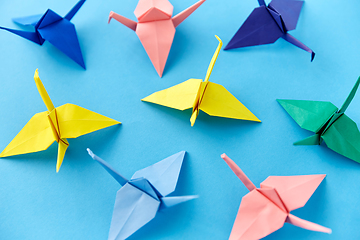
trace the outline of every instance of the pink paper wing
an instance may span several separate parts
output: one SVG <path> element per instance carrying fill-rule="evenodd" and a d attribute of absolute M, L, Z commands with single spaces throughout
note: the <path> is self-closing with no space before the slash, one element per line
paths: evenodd
<path fill-rule="evenodd" d="M 161 77 L 168 57 L 175 33 L 175 28 L 173 24 L 171 18 L 170 20 L 154 21 L 153 22 L 139 23 L 137 25 L 136 32 L 151 61 L 159 75 Z"/>
<path fill-rule="evenodd" d="M 284 204 L 289 212 L 298 208 L 303 207 L 312 195 L 322 181 L 326 175 L 301 175 L 299 176 L 270 176 L 264 181 L 260 184 L 261 188 L 266 187 L 270 187 L 275 188 L 277 192 L 281 198 Z"/>
<path fill-rule="evenodd" d="M 242 198 L 239 210 L 235 221 L 233 227 L 229 240 L 255 240 L 260 239 L 279 229 L 283 226 L 285 221 L 287 217 L 287 213 L 283 211 L 263 195 L 256 190 L 253 190 Z"/>

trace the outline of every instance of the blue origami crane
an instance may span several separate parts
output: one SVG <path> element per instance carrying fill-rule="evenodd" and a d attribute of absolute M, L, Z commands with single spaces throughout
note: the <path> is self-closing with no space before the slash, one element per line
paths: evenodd
<path fill-rule="evenodd" d="M 198 196 L 165 197 L 175 190 L 183 160 L 186 152 L 182 151 L 150 166 L 137 171 L 129 181 L 117 172 L 103 160 L 97 156 L 89 149 L 87 149 L 90 156 L 101 164 L 122 186 L 117 192 L 108 240 L 121 240 L 127 238 L 154 218 L 159 210 L 165 209 L 190 200 Z"/>
<path fill-rule="evenodd" d="M 264 0 L 258 0 L 260 7 L 255 8 L 253 11 L 233 37 L 224 49 L 225 50 L 244 47 L 267 44 L 273 43 L 281 37 L 282 38 L 292 44 L 310 53 L 311 55 L 311 61 L 313 61 L 315 54 L 311 49 L 292 36 L 287 32 L 295 29 L 297 24 L 302 7 L 304 1 L 298 0 L 272 0 L 267 7 Z"/>
<path fill-rule="evenodd" d="M 60 16 L 56 13 L 49 9 L 42 15 L 35 15 L 26 17 L 18 18 L 13 19 L 14 22 L 25 26 L 34 26 L 36 32 L 31 32 L 11 29 L 0 27 L 0 28 L 8 31 L 41 45 L 47 40 L 48 41 L 85 69 L 85 64 L 82 55 L 74 24 L 70 22 L 70 21 L 80 8 L 86 0 L 80 0 L 70 11 L 64 18 Z"/>

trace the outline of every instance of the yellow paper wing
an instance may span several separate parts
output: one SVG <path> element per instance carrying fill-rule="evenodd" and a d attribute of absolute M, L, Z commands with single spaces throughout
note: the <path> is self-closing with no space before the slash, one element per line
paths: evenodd
<path fill-rule="evenodd" d="M 51 127 L 47 112 L 40 112 L 42 113 L 35 114 L 24 127 L 10 143 L 3 151 L 0 155 L 0 157 L 4 157 L 22 154 L 36 152 L 46 150 L 55 140 Z"/>
<path fill-rule="evenodd" d="M 66 104 L 56 108 L 61 138 L 74 138 L 111 126 L 122 123 L 94 112 L 78 106 L 73 104 Z"/>
<path fill-rule="evenodd" d="M 199 88 L 202 81 L 201 79 L 189 79 L 189 80 L 164 90 L 156 92 L 141 100 L 144 101 L 149 102 L 180 110 L 184 110 L 187 109 L 192 108 L 194 103 L 196 99 Z"/>
<path fill-rule="evenodd" d="M 238 100 L 228 91 L 221 85 L 215 83 L 209 82 L 206 89 L 202 100 L 200 104 L 200 109 L 208 114 L 212 116 L 216 116 L 220 117 L 231 118 L 260 122 L 260 120 L 251 112 Z"/>

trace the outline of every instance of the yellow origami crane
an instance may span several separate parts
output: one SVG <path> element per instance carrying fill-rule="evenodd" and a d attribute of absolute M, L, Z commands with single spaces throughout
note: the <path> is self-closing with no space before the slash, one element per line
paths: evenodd
<path fill-rule="evenodd" d="M 69 144 L 66 138 L 75 138 L 85 134 L 117 124 L 122 124 L 119 122 L 73 104 L 65 104 L 59 107 L 55 108 L 51 100 L 38 75 L 38 70 L 36 70 L 34 77 L 37 88 L 46 106 L 48 111 L 35 114 L 25 126 L 3 151 L 0 155 L 0 157 L 4 157 L 42 151 L 47 149 L 54 141 L 58 142 L 58 152 L 56 168 L 56 172 L 58 172 L 62 163 L 66 151 Z"/>
<path fill-rule="evenodd" d="M 249 111 L 246 107 L 221 85 L 208 81 L 222 45 L 221 39 L 215 35 L 219 42 L 219 44 L 213 56 L 207 71 L 204 82 L 202 79 L 190 79 L 184 82 L 164 90 L 156 92 L 141 100 L 181 110 L 185 110 L 191 108 L 193 109 L 190 121 L 192 126 L 193 126 L 200 110 L 201 110 L 211 116 L 215 116 L 261 122 L 253 113 Z"/>

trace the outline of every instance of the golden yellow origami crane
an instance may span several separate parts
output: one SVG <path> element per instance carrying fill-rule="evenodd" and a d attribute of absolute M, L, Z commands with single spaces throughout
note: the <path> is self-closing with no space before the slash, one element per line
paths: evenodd
<path fill-rule="evenodd" d="M 200 110 L 212 116 L 238 119 L 261 122 L 253 113 L 249 111 L 246 107 L 221 85 L 208 81 L 222 45 L 221 39 L 217 36 L 214 36 L 218 39 L 219 44 L 213 56 L 207 71 L 204 82 L 202 79 L 190 79 L 184 82 L 164 90 L 156 92 L 141 100 L 181 110 L 185 110 L 191 108 L 193 109 L 190 121 L 192 126 L 193 126 Z"/>
<path fill-rule="evenodd" d="M 47 111 L 35 114 L 25 126 L 3 151 L 0 155 L 0 157 L 4 157 L 42 151 L 47 149 L 54 141 L 58 142 L 58 152 L 56 168 L 56 172 L 58 172 L 62 163 L 66 151 L 69 144 L 66 138 L 75 138 L 85 134 L 117 124 L 122 124 L 119 122 L 94 112 L 88 110 L 73 104 L 65 104 L 59 107 L 55 108 L 51 100 L 38 75 L 38 70 L 35 71 L 34 79 L 39 92 L 47 108 Z"/>

